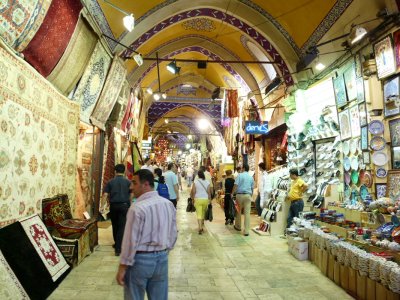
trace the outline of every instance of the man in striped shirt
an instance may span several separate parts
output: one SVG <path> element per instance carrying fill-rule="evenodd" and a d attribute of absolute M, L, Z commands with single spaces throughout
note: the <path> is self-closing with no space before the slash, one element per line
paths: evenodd
<path fill-rule="evenodd" d="M 137 199 L 135 204 L 131 206 L 128 212 L 122 247 L 119 269 L 116 277 L 118 284 L 124 286 L 125 299 L 133 299 L 138 300 L 143 299 L 146 291 L 148 299 L 168 299 L 168 253 L 174 246 L 177 238 L 176 215 L 176 210 L 172 202 L 158 195 L 157 191 L 154 191 L 154 179 L 153 174 L 148 170 L 142 169 L 134 173 L 132 182 L 133 194 Z"/>

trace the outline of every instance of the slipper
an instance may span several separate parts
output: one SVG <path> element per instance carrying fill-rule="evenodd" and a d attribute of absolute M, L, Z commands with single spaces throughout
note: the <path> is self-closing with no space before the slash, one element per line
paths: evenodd
<path fill-rule="evenodd" d="M 241 231 L 241 229 L 240 229 L 235 226 L 234 225 L 234 229 L 238 231 Z"/>

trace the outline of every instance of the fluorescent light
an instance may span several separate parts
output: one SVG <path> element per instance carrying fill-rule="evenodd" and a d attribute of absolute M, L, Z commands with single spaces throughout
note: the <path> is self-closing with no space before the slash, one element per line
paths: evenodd
<path fill-rule="evenodd" d="M 352 45 L 353 44 L 354 44 L 361 40 L 367 33 L 367 31 L 364 27 L 358 26 L 352 28 L 349 39 Z"/>
<path fill-rule="evenodd" d="M 167 94 L 165 93 L 166 92 L 162 93 L 161 97 L 165 100 L 167 98 Z"/>
<path fill-rule="evenodd" d="M 163 121 L 167 124 L 170 122 L 168 121 L 170 120 L 166 119 Z"/>
<path fill-rule="evenodd" d="M 123 23 L 126 29 L 130 32 L 134 29 L 134 24 L 135 18 L 134 20 L 133 14 L 132 14 L 125 16 L 123 19 Z"/>
<path fill-rule="evenodd" d="M 155 101 L 159 101 L 161 97 L 160 93 L 156 92 L 158 93 L 154 93 L 153 96 L 153 97 Z"/>
<path fill-rule="evenodd" d="M 198 122 L 198 127 L 203 130 L 208 128 L 210 124 L 209 123 L 207 119 L 200 119 Z"/>
<path fill-rule="evenodd" d="M 141 54 L 137 54 L 133 56 L 134 59 L 138 66 L 144 65 L 143 64 L 143 58 Z"/>
<path fill-rule="evenodd" d="M 173 74 L 175 74 L 179 73 L 179 72 L 181 68 L 177 66 L 175 61 L 170 62 L 167 66 L 167 70 Z"/>
<path fill-rule="evenodd" d="M 150 95 L 154 94 L 153 93 L 153 91 L 149 86 L 146 90 L 146 92 Z"/>
<path fill-rule="evenodd" d="M 322 63 L 320 62 L 318 62 L 315 67 L 316 69 L 316 70 L 320 71 L 324 69 L 325 69 L 326 66 Z"/>

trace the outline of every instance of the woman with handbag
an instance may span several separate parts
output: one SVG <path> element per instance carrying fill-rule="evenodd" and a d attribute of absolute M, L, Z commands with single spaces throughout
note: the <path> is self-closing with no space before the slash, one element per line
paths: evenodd
<path fill-rule="evenodd" d="M 198 174 L 192 185 L 191 193 L 190 194 L 192 199 L 194 199 L 194 205 L 196 209 L 197 218 L 198 224 L 198 233 L 201 234 L 204 232 L 204 224 L 205 214 L 209 203 L 211 203 L 211 189 L 210 184 L 205 178 L 204 171 L 200 170 L 199 169 Z"/>

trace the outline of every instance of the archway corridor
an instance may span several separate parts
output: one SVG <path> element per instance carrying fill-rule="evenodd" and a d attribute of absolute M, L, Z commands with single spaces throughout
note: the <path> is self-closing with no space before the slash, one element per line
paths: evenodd
<path fill-rule="evenodd" d="M 224 226 L 224 212 L 214 200 L 214 220 L 206 223 L 206 233 L 198 236 L 195 213 L 187 213 L 185 209 L 189 190 L 184 185 L 181 199 L 178 203 L 177 217 L 178 227 L 178 239 L 174 249 L 169 254 L 169 299 L 201 299 L 208 300 L 227 299 L 231 300 L 240 299 L 320 299 L 353 299 L 342 289 L 322 274 L 320 270 L 309 261 L 299 261 L 289 254 L 287 246 L 287 240 L 274 236 L 260 236 L 253 232 L 247 237 L 234 230 L 232 225 Z M 91 299 L 102 300 L 123 299 L 123 288 L 117 284 L 115 277 L 119 262 L 118 258 L 113 255 L 111 226 L 105 229 L 99 228 L 99 247 L 79 265 L 75 268 L 53 293 L 49 298 L 50 300 Z M 251 215 L 251 226 L 254 227 L 258 222 L 256 215 Z"/>

